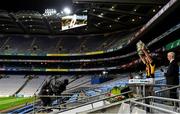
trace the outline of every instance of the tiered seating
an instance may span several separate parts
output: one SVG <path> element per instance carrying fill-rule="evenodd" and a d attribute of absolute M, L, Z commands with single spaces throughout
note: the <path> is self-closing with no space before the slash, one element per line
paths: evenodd
<path fill-rule="evenodd" d="M 0 96 L 8 96 L 12 95 L 23 85 L 26 80 L 26 79 L 21 76 L 11 76 L 8 78 L 4 78 L 0 79 Z"/>
<path fill-rule="evenodd" d="M 118 41 L 123 39 L 122 36 L 118 35 L 114 34 L 116 35 L 112 35 L 107 38 L 112 40 L 108 40 L 108 42 L 106 42 L 106 44 L 103 48 L 102 50 L 108 50 L 111 46 L 116 45 L 114 44 L 118 42 Z M 120 43 L 119 45 L 121 45 Z"/>
<path fill-rule="evenodd" d="M 63 52 L 68 53 L 75 53 L 75 52 L 79 47 L 83 39 L 80 39 L 76 37 L 65 37 L 67 38 L 63 38 L 60 45 L 63 49 L 62 53 Z"/>
<path fill-rule="evenodd" d="M 92 87 L 96 87 L 95 89 L 83 90 L 85 92 L 86 96 L 94 96 L 107 92 L 113 88 L 113 87 L 118 86 L 123 86 L 127 85 L 128 81 L 128 80 L 127 76 L 126 78 L 117 78 L 111 81 L 106 82 L 101 84 L 97 84 L 90 86 L 90 80 L 90 76 L 89 79 L 85 76 L 84 75 L 84 79 L 83 77 L 72 84 L 72 88 L 75 84 L 76 85 L 75 83 L 77 83 L 78 86 L 78 84 L 79 83 L 79 85 L 82 84 L 79 82 L 82 82 L 82 83 L 85 82 L 85 80 L 89 81 L 89 83 L 88 83 L 85 84 L 77 87 L 81 88 L 79 87 L 85 87 L 87 86 Z M 68 102 L 73 102 L 77 100 L 78 98 L 78 94 L 79 94 L 78 92 L 76 93 L 70 98 Z"/>
<path fill-rule="evenodd" d="M 6 38 L 6 41 L 3 46 L 3 50 L 4 52 L 8 52 L 10 49 L 12 52 L 13 53 L 23 53 L 27 52 L 27 51 L 31 45 L 31 44 L 33 40 L 33 38 L 28 38 L 13 36 L 15 37 L 12 37 Z M 19 43 L 19 42 L 21 42 L 20 46 Z"/>
<path fill-rule="evenodd" d="M 96 50 L 103 50 L 108 47 L 106 46 L 113 40 L 111 38 L 107 38 L 102 44 L 98 46 Z"/>
<path fill-rule="evenodd" d="M 92 51 L 98 51 L 93 49 L 96 49 L 93 47 L 99 47 L 103 42 L 107 40 L 107 38 L 105 38 L 101 35 L 100 35 L 96 37 L 91 37 L 87 39 L 87 40 L 84 44 L 85 46 L 85 50 L 84 48 L 83 52 Z"/>
<path fill-rule="evenodd" d="M 133 35 L 134 34 L 130 34 L 130 35 L 125 36 L 116 41 L 113 45 L 109 46 L 108 49 L 113 49 L 119 47 L 123 46 L 121 47 L 123 47 Z"/>
<path fill-rule="evenodd" d="M 119 41 L 123 41 L 124 37 L 122 38 L 118 38 L 121 36 L 115 35 L 107 35 L 83 36 L 59 36 L 61 37 L 53 36 L 35 36 L 37 37 L 26 35 L 22 36 L 20 35 L 16 36 L 12 35 L 13 36 L 3 37 L 5 36 L 0 36 L 0 42 L 1 48 L 0 46 L 1 53 L 15 54 L 18 53 L 30 53 L 28 54 L 35 53 L 39 54 L 54 53 L 81 53 L 93 51 L 107 50 L 113 48 L 117 47 L 123 43 Z M 17 15 L 13 15 L 15 19 L 16 18 L 21 20 L 17 22 L 22 26 L 23 26 L 25 31 L 29 32 L 36 33 L 44 31 L 44 34 L 48 29 L 42 27 L 46 26 L 43 18 L 40 14 L 22 13 L 18 13 Z M 129 39 L 126 36 L 125 39 Z M 38 26 L 36 27 L 34 29 L 34 26 Z M 1 20 L 1 16 L 0 14 L 0 18 Z M 21 44 L 18 43 L 21 42 Z"/>
<path fill-rule="evenodd" d="M 33 49 L 33 46 L 37 45 L 37 50 L 40 50 L 42 54 L 43 53 L 51 53 L 55 51 L 55 48 L 57 44 L 59 38 L 54 38 L 42 37 L 38 37 L 40 38 L 35 38 L 35 39 L 32 45 L 30 46 L 32 46 L 31 49 Z M 47 44 L 48 42 L 48 46 Z"/>
<path fill-rule="evenodd" d="M 85 83 L 85 82 L 90 82 L 90 76 L 84 76 L 74 81 L 67 86 L 67 89 L 69 89 L 73 88 L 74 90 L 74 87 L 78 87 L 76 86 L 81 87 L 79 86 Z M 86 83 L 86 84 L 87 84 L 88 83 Z"/>
<path fill-rule="evenodd" d="M 46 78 L 46 76 L 39 76 L 39 78 L 34 78 L 28 82 L 26 86 L 19 92 L 19 94 L 24 96 L 25 97 L 33 96 L 34 94 L 40 86 L 42 83 Z"/>
<path fill-rule="evenodd" d="M 117 86 L 117 87 L 120 86 L 122 87 L 127 85 L 128 83 L 128 77 L 124 77 L 126 78 L 118 78 L 120 79 L 117 78 L 109 82 L 103 83 L 105 84 L 100 85 L 98 89 L 95 90 L 101 92 L 106 92 L 110 90 L 114 87 Z"/>

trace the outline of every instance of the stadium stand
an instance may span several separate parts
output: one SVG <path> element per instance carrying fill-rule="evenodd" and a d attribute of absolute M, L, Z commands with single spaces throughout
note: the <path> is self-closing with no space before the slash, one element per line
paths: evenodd
<path fill-rule="evenodd" d="M 26 97 L 32 97 L 35 93 L 36 91 L 38 94 L 37 89 L 42 85 L 40 84 L 44 83 L 42 82 L 48 78 L 44 76 L 38 76 L 38 78 L 34 78 L 27 83 L 26 85 L 18 94 L 23 96 Z"/>
<path fill-rule="evenodd" d="M 44 15 L 36 11 L 21 11 L 14 13 L 10 13 L 0 9 L 0 72 L 3 74 L 10 73 L 15 75 L 0 76 L 0 109 L 4 108 L 2 99 L 8 99 L 8 97 L 14 95 L 14 99 L 22 99 L 31 98 L 29 105 L 27 101 L 9 108 L 4 113 L 52 113 L 65 114 L 69 113 L 76 114 L 105 113 L 113 113 L 118 114 L 125 113 L 129 113 L 145 114 L 150 112 L 157 113 L 166 113 L 179 114 L 180 110 L 178 107 L 179 99 L 168 98 L 169 96 L 167 91 L 176 88 L 180 88 L 180 85 L 174 86 L 170 85 L 166 85 L 164 74 L 160 69 L 167 69 L 166 52 L 175 50 L 178 63 L 180 59 L 179 50 L 180 42 L 179 37 L 180 24 L 179 8 L 180 0 L 159 0 L 155 1 L 151 0 L 116 0 L 112 1 L 94 0 L 72 0 L 77 8 L 87 8 L 86 14 L 88 14 L 87 25 L 71 28 L 66 30 L 62 30 L 61 15 L 56 14 L 49 16 Z M 152 56 L 155 61 L 156 66 L 155 77 L 155 83 L 151 84 L 154 89 L 154 96 L 146 96 L 145 90 L 149 82 L 147 81 L 144 67 L 138 56 L 139 52 L 136 49 L 136 44 L 141 40 Z M 135 79 L 136 83 L 130 83 L 130 73 Z M 33 74 L 31 78 L 17 74 L 22 74 Z M 100 78 L 104 78 L 105 82 L 99 82 Z M 93 83 L 96 77 L 99 83 Z M 178 89 L 177 95 L 180 97 Z M 66 24 L 65 20 L 62 24 Z"/>
<path fill-rule="evenodd" d="M 7 37 L 2 37 L 0 42 L 1 46 L 1 53 L 8 53 L 12 54 L 21 53 L 38 53 L 42 54 L 51 53 L 78 53 L 89 52 L 93 51 L 106 50 L 110 48 L 108 47 L 113 47 L 113 48 L 122 43 L 116 43 L 115 45 L 115 42 L 119 42 L 119 39 L 121 42 L 121 39 L 117 38 L 120 36 L 113 37 L 115 36 L 108 37 L 107 35 L 104 39 L 102 35 L 100 35 L 89 37 L 81 37 L 83 38 L 75 37 L 52 37 L 38 36 L 34 37 L 26 35 L 24 37 L 23 35 L 17 36 L 12 36 L 14 35 Z M 21 45 L 18 45 L 19 42 L 21 42 Z M 47 44 L 48 41 L 48 46 Z M 98 48 L 93 48 L 96 47 Z"/>
<path fill-rule="evenodd" d="M 20 76 L 17 75 L 13 76 L 9 76 L 9 78 L 4 78 L 0 79 L 0 89 L 1 87 L 0 91 L 0 95 L 1 97 L 5 96 L 9 97 L 7 96 L 12 96 L 24 83 L 26 80 L 27 79 L 23 77 L 25 76 Z"/>
<path fill-rule="evenodd" d="M 72 89 L 70 88 L 77 87 L 79 85 L 81 85 L 85 83 L 85 82 L 90 82 L 90 76 L 83 76 L 79 78 L 74 81 L 67 86 L 67 90 Z M 87 84 L 88 83 L 86 83 L 86 84 Z"/>

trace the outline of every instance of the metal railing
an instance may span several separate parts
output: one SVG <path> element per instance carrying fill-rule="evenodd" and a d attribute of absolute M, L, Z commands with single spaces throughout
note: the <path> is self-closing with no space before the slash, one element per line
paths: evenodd
<path fill-rule="evenodd" d="M 143 103 L 135 101 L 130 101 L 130 112 L 132 112 L 132 105 L 136 104 L 139 105 L 150 108 L 156 110 L 166 113 L 175 114 L 180 114 L 177 112 L 173 112 L 175 111 L 168 110 L 164 108 L 161 108 L 156 106 L 150 105 Z"/>
<path fill-rule="evenodd" d="M 64 105 L 72 104 L 71 105 L 74 103 L 76 106 L 77 103 L 88 102 L 95 100 L 97 100 L 105 97 L 107 93 L 108 93 L 110 92 L 107 92 L 94 96 L 87 97 L 87 96 L 81 98 L 83 99 L 79 98 L 81 99 L 74 101 L 76 102 L 66 102 Z"/>
<path fill-rule="evenodd" d="M 70 110 L 84 106 L 89 105 L 91 105 L 93 110 L 93 107 L 94 109 L 93 104 L 97 102 L 103 101 L 104 106 L 106 104 L 105 101 L 109 99 L 117 97 L 123 95 L 128 94 L 133 92 L 131 91 L 127 91 L 129 92 L 125 92 L 121 94 L 108 97 L 107 97 L 100 99 L 89 102 L 87 102 L 83 104 L 78 105 L 73 107 L 69 107 L 64 110 L 60 111 L 61 112 L 67 111 Z"/>
<path fill-rule="evenodd" d="M 168 91 L 172 89 L 175 89 L 180 88 L 180 85 L 171 85 L 171 87 L 169 88 L 164 89 L 155 91 L 155 94 L 162 92 Z M 172 88 L 172 86 L 173 86 L 173 87 Z"/>
<path fill-rule="evenodd" d="M 95 101 L 96 102 L 100 100 L 107 99 L 111 98 L 110 97 L 108 98 L 104 95 L 108 93 L 107 91 L 107 93 L 103 93 L 103 94 L 91 97 L 85 98 L 80 100 L 76 100 L 78 101 L 73 104 L 76 105 L 75 107 L 78 108 L 76 106 L 79 104 L 77 103 L 81 104 L 83 103 L 87 104 L 92 102 L 90 101 Z M 176 88 L 171 86 L 174 86 L 172 85 L 159 84 L 155 84 L 151 86 L 155 87 L 159 87 L 160 89 L 160 90 L 157 91 L 168 90 L 166 89 L 162 89 L 163 88 L 171 87 L 172 88 Z M 71 104 L 72 107 L 73 105 L 72 104 L 74 103 L 70 102 L 68 103 L 63 104 L 61 105 L 65 105 L 68 106 L 66 105 Z M 145 85 L 143 84 L 139 86 L 143 86 L 144 87 L 143 91 L 144 91 L 143 93 L 145 93 L 145 89 Z M 117 96 L 119 96 L 118 94 Z"/>
<path fill-rule="evenodd" d="M 52 109 L 52 108 L 61 110 L 59 112 L 59 113 L 62 112 L 63 112 L 77 108 L 88 105 L 91 105 L 92 109 L 94 108 L 93 105 L 94 103 L 98 102 L 103 101 L 104 106 L 106 104 L 105 101 L 109 99 L 117 97 L 123 95 L 128 94 L 133 92 L 131 91 L 127 91 L 129 92 L 125 92 L 118 95 L 110 96 L 111 97 L 104 96 L 108 93 L 103 93 L 103 94 L 92 97 L 82 97 L 83 99 L 75 101 L 78 103 L 80 103 L 73 106 L 69 106 L 73 103 L 72 102 L 68 103 L 64 103 L 56 106 L 49 106 L 45 107 L 41 106 L 37 107 L 38 106 L 34 107 L 37 109 L 33 111 L 35 112 L 33 113 L 44 111 L 48 109 Z M 42 96 L 36 96 L 36 98 L 39 97 L 44 97 L 57 98 L 64 97 L 62 96 L 44 96 L 40 95 Z M 67 96 L 65 97 L 69 97 L 71 96 Z M 101 96 L 104 95 L 103 97 Z M 94 98 L 96 99 L 91 99 Z"/>
<path fill-rule="evenodd" d="M 92 101 L 97 100 L 101 98 L 104 98 L 107 93 L 110 93 L 108 92 L 104 92 L 106 93 L 99 94 L 99 95 L 87 97 L 88 96 L 83 97 L 79 96 L 77 97 L 81 100 L 76 100 L 73 102 L 66 102 L 60 105 L 64 106 L 62 105 L 64 105 L 68 106 L 67 105 L 73 106 L 74 104 L 74 106 L 87 102 L 85 103 Z M 64 95 L 64 94 L 59 96 L 55 95 L 57 96 L 53 95 L 49 96 L 51 95 L 35 95 L 35 99 L 33 103 L 35 105 L 37 100 L 41 97 L 47 97 L 56 99 L 63 98 L 69 98 L 73 96 L 67 96 L 66 94 Z M 44 106 L 40 106 L 35 108 L 46 108 L 44 109 L 53 108 L 60 108 L 60 106 L 50 106 L 42 107 Z M 42 109 L 41 111 L 43 111 Z"/>
<path fill-rule="evenodd" d="M 144 84 L 143 82 L 142 84 L 129 84 L 130 87 L 134 87 L 132 88 L 134 90 L 135 93 L 140 94 L 142 97 L 146 97 L 146 88 L 147 86 L 152 86 L 153 88 L 159 88 L 159 90 L 162 90 L 163 88 L 172 87 L 173 85 L 165 85 L 165 84 Z M 135 88 L 135 87 L 140 87 L 138 88 L 139 90 L 138 90 L 139 92 L 137 92 L 137 88 Z M 155 91 L 153 91 L 155 93 Z M 133 88 L 134 88 L 134 89 Z M 136 89 L 136 90 L 135 89 Z"/>
<path fill-rule="evenodd" d="M 113 98 L 121 95 L 116 95 L 111 97 L 107 97 L 106 94 L 110 92 L 107 92 L 99 95 L 89 97 L 85 96 L 87 97 L 77 97 L 81 99 L 79 100 L 74 101 L 76 102 L 67 102 L 63 103 L 60 105 L 59 106 L 60 102 L 58 105 L 54 106 L 43 107 L 43 106 L 36 107 L 38 110 L 39 108 L 41 112 L 42 111 L 47 109 L 55 108 L 61 110 L 60 112 L 62 112 L 77 108 L 83 106 L 90 104 L 92 105 L 92 109 L 93 107 L 93 103 L 100 102 L 98 101 L 103 101 L 105 105 L 105 101 L 108 99 Z M 165 89 L 161 89 L 157 91 L 155 91 L 155 94 L 160 93 L 164 91 L 167 91 L 171 89 L 178 88 L 180 87 L 180 85 L 172 87 L 174 85 L 155 84 L 151 86 L 163 88 L 165 87 Z M 64 95 L 58 96 L 38 95 L 36 95 L 35 98 L 34 104 L 36 104 L 36 100 L 40 97 L 48 97 L 56 99 L 61 98 L 69 98 L 73 96 Z M 128 93 L 132 93 L 132 91 L 130 91 L 120 94 L 123 95 Z M 145 87 L 145 85 L 143 84 L 139 85 Z M 150 97 L 146 97 L 145 99 L 150 99 Z M 166 87 L 170 87 L 171 88 L 166 88 Z M 34 112 L 36 112 L 35 109 Z M 144 99 L 143 97 L 142 99 Z M 145 89 L 144 90 L 145 92 Z M 42 108 L 42 110 L 41 109 Z"/>
<path fill-rule="evenodd" d="M 170 97 L 170 90 L 175 89 L 177 89 L 173 91 L 174 93 L 174 95 L 175 93 L 178 99 L 180 95 L 179 94 L 179 89 L 177 88 L 180 88 L 180 85 L 173 85 L 167 88 L 158 90 L 154 92 L 156 96 L 166 97 Z M 171 93 L 172 93 L 172 92 L 171 91 Z"/>
<path fill-rule="evenodd" d="M 167 98 L 161 97 L 152 96 L 148 96 L 148 97 L 141 98 L 134 100 L 132 100 L 128 101 L 130 105 L 130 111 L 132 111 L 133 105 L 136 105 L 134 104 L 139 105 L 145 107 L 145 109 L 148 108 L 152 109 L 151 110 L 152 113 L 152 110 L 156 110 L 167 113 L 175 114 L 179 114 L 180 113 L 175 111 L 177 111 L 176 103 L 180 103 L 180 100 L 178 99 Z M 173 102 L 173 106 L 170 106 L 174 109 L 170 110 L 166 109 L 167 108 L 162 108 L 157 106 L 151 105 L 151 104 L 156 101 L 164 101 Z M 143 103 L 146 101 L 144 100 L 148 100 L 150 101 L 149 104 Z"/>

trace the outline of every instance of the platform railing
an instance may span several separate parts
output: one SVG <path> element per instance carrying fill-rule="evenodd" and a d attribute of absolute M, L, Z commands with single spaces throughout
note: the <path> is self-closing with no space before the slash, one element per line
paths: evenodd
<path fill-rule="evenodd" d="M 58 109 L 61 111 L 58 113 L 74 109 L 80 107 L 88 105 L 91 105 L 92 109 L 94 108 L 93 104 L 97 102 L 98 102 L 102 101 L 105 106 L 107 100 L 113 98 L 127 94 L 132 93 L 132 91 L 127 91 L 129 92 L 125 92 L 118 95 L 110 96 L 110 97 L 105 95 L 108 93 L 103 93 L 103 94 L 91 97 L 82 97 L 82 99 L 80 100 L 75 101 L 80 104 L 74 105 L 68 105 L 73 103 L 63 103 L 59 105 L 53 106 L 45 106 L 47 107 L 42 106 L 38 106 L 34 107 L 37 109 L 33 111 L 35 112 L 33 113 L 44 111 L 48 109 Z M 47 97 L 57 99 L 55 98 L 60 98 L 63 96 L 51 96 L 45 95 L 47 96 L 41 95 L 41 96 L 40 95 L 36 96 L 36 100 L 37 99 L 40 97 Z M 70 96 L 64 96 L 67 97 L 72 97 Z"/>
<path fill-rule="evenodd" d="M 126 103 L 130 104 L 130 110 L 131 112 L 134 107 L 135 106 L 140 105 L 137 107 L 142 107 L 146 110 L 148 108 L 150 108 L 151 112 L 150 110 L 151 114 L 153 109 L 154 110 L 161 111 L 163 113 L 178 114 L 179 114 L 178 109 L 177 111 L 178 107 L 175 106 L 177 105 L 175 104 L 180 103 L 180 100 L 178 99 L 167 98 L 161 97 L 151 96 L 147 96 L 149 97 L 140 98 L 135 100 L 131 100 Z M 160 101 L 173 102 L 173 105 L 171 106 L 172 108 L 172 110 L 168 110 L 168 109 L 152 105 L 152 102 L 156 102 L 154 101 L 158 102 Z M 145 103 L 145 100 L 148 100 L 149 102 L 149 104 Z"/>
<path fill-rule="evenodd" d="M 131 113 L 133 108 L 134 108 L 135 105 L 139 105 L 144 107 L 149 108 L 152 110 L 157 110 L 162 112 L 162 114 L 166 113 L 175 114 L 180 114 L 177 112 L 173 112 L 175 111 L 168 110 L 164 108 L 162 108 L 155 106 L 147 104 L 140 102 L 134 101 L 130 101 L 130 113 Z"/>
<path fill-rule="evenodd" d="M 93 110 L 94 108 L 93 104 L 101 101 L 103 102 L 103 105 L 106 105 L 106 101 L 112 98 L 117 98 L 115 97 L 122 96 L 123 95 L 132 93 L 132 91 L 128 91 L 123 93 L 122 93 L 118 95 L 110 96 L 111 97 L 107 96 L 105 97 L 100 99 L 89 102 L 84 103 L 76 106 L 70 107 L 66 107 L 65 110 L 61 110 L 60 112 L 62 112 L 70 110 L 84 106 L 89 105 L 93 106 L 92 107 Z"/>

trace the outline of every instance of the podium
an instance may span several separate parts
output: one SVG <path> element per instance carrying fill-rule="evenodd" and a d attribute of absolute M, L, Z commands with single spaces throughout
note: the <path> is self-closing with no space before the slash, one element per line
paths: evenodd
<path fill-rule="evenodd" d="M 145 93 L 146 93 L 145 90 L 147 86 L 154 85 L 154 78 L 147 78 L 145 79 L 129 79 L 129 85 L 128 83 L 129 87 L 131 87 L 133 91 L 133 92 L 137 94 L 138 96 L 142 96 L 145 97 L 146 96 Z"/>
<path fill-rule="evenodd" d="M 129 84 L 143 84 L 150 85 L 154 84 L 154 78 L 147 78 L 145 79 L 129 79 Z"/>

